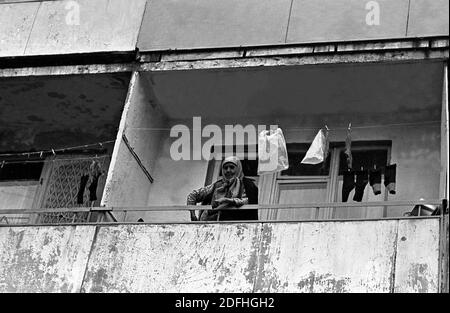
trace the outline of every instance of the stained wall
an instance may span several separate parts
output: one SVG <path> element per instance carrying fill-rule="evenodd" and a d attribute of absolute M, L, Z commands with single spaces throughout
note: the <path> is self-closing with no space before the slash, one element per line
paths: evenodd
<path fill-rule="evenodd" d="M 424 218 L 377 221 L 342 222 L 267 223 L 229 224 L 172 224 L 162 225 L 142 224 L 89 226 L 0 227 L 0 292 L 234 292 L 329 292 L 333 293 L 372 292 L 438 292 L 439 218 Z"/>

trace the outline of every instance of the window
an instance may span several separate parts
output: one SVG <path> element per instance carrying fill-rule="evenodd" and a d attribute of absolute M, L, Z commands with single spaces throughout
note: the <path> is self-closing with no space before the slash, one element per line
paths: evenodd
<path fill-rule="evenodd" d="M 296 143 L 287 143 L 290 169 L 273 175 L 273 183 L 261 191 L 263 193 L 271 193 L 266 199 L 269 203 L 288 204 L 299 204 L 327 202 L 342 202 L 343 173 L 347 170 L 347 164 L 344 152 L 346 145 L 342 142 L 334 142 L 330 144 L 329 154 L 326 161 L 316 165 L 301 164 L 301 161 L 309 148 L 310 144 Z M 273 210 L 261 218 L 283 220 L 297 220 L 343 218 L 361 218 L 386 216 L 385 208 L 311 208 L 292 210 L 288 209 Z M 352 142 L 353 169 L 366 169 L 381 168 L 383 173 L 384 166 L 389 165 L 391 141 L 369 141 L 367 142 Z M 384 189 L 381 195 L 375 196 L 372 192 L 369 183 L 364 193 L 363 202 L 370 201 L 383 201 L 388 199 Z M 354 189 L 350 194 L 348 202 L 353 202 Z"/>
<path fill-rule="evenodd" d="M 352 151 L 353 169 L 357 170 L 362 169 L 376 169 L 374 168 L 383 169 L 387 165 L 388 155 L 388 148 L 376 148 L 369 150 L 362 148 L 362 150 L 358 150 Z M 345 153 L 341 149 L 339 160 L 339 175 L 343 175 L 344 172 L 348 170 Z"/>
<path fill-rule="evenodd" d="M 325 162 L 317 165 L 307 164 L 302 164 L 301 162 L 305 156 L 307 151 L 309 148 L 309 144 L 287 144 L 288 155 L 289 163 L 289 169 L 281 172 L 281 176 L 328 176 L 330 169 L 330 159 L 331 161 L 330 154 Z"/>
<path fill-rule="evenodd" d="M 28 162 L 24 160 L 22 164 L 20 160 L 7 161 L 12 163 L 6 163 L 0 169 L 0 181 L 38 181 L 40 177 L 44 164 L 44 162 L 35 162 L 25 163 Z"/>
<path fill-rule="evenodd" d="M 244 174 L 254 179 L 259 186 L 260 204 L 294 204 L 328 202 L 342 202 L 342 192 L 343 174 L 347 169 L 347 164 L 344 152 L 345 144 L 341 142 L 330 143 L 329 154 L 325 162 L 316 165 L 300 164 L 309 147 L 310 143 L 287 143 L 289 162 L 289 169 L 281 172 L 262 176 L 257 176 L 258 161 L 252 153 L 257 152 L 249 152 L 248 147 L 245 147 L 245 158 L 241 160 L 243 167 Z M 299 210 L 284 209 L 276 210 L 260 210 L 265 212 L 259 218 L 264 219 L 291 220 L 296 219 L 314 219 L 379 217 L 386 216 L 385 208 L 341 208 L 337 209 L 329 208 L 308 208 Z M 353 169 L 364 169 L 381 168 L 383 173 L 384 167 L 390 163 L 391 141 L 362 141 L 352 143 Z M 206 184 L 210 184 L 220 178 L 220 168 L 222 161 L 212 160 L 209 165 Z M 383 190 L 381 195 L 374 196 L 368 183 L 364 195 L 363 201 L 382 201 L 387 200 L 388 194 Z M 348 202 L 353 202 L 354 189 L 349 196 Z M 215 152 L 225 149 L 219 147 Z M 264 176 L 265 183 L 261 183 Z"/>

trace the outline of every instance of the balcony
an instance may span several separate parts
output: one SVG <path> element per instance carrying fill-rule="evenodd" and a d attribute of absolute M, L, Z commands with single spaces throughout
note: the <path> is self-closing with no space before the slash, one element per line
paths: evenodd
<path fill-rule="evenodd" d="M 0 240 L 2 263 L 0 267 L 0 277 L 5 283 L 0 286 L 1 292 L 236 292 L 330 292 L 334 293 L 355 292 L 448 292 L 448 210 L 441 210 L 439 215 L 376 219 L 285 221 L 248 221 L 173 223 L 117 222 L 110 217 L 119 212 L 170 210 L 178 211 L 202 208 L 198 206 L 173 206 L 169 207 L 125 208 L 87 208 L 42 210 L 38 211 L 24 210 L 21 214 L 52 214 L 56 212 L 98 215 L 88 222 L 16 225 L 0 224 Z M 319 208 L 334 207 L 338 209 L 350 205 L 346 203 L 317 203 L 300 205 L 271 205 L 251 206 L 261 210 L 274 209 L 278 210 L 307 209 L 313 205 Z M 380 202 L 363 204 L 368 207 L 429 205 L 430 202 Z M 14 211 L 1 210 L 0 214 L 18 213 Z"/>

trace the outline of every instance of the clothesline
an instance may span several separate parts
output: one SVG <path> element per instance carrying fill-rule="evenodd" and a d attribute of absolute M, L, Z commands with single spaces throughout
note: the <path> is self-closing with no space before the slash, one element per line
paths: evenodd
<path fill-rule="evenodd" d="M 0 167 L 3 167 L 3 165 L 8 164 L 17 164 L 38 163 L 43 163 L 65 161 L 86 160 L 90 160 L 107 158 L 111 157 L 108 155 L 104 155 L 102 156 L 81 157 L 77 158 L 59 158 L 50 160 L 46 159 L 40 160 L 27 160 L 7 161 L 0 161 Z"/>
<path fill-rule="evenodd" d="M 98 146 L 102 147 L 104 145 L 115 142 L 115 140 L 106 141 L 90 144 L 68 147 L 53 149 L 46 150 L 15 153 L 0 154 L 0 157 L 29 156 L 38 155 L 42 158 L 43 154 L 51 154 L 56 155 L 57 152 L 64 152 L 68 150 L 72 150 L 91 147 Z M 387 124 L 379 124 L 371 125 L 353 126 L 350 128 L 354 129 L 365 129 L 385 127 L 417 126 L 421 125 L 434 124 L 442 122 L 440 121 L 426 121 L 424 122 L 407 123 Z M 296 131 L 316 130 L 320 127 L 293 127 L 289 128 L 282 128 L 283 132 Z M 175 127 L 169 128 L 148 128 L 140 127 L 136 128 L 128 127 L 127 130 L 145 130 L 164 131 L 168 130 L 177 129 Z M 335 127 L 327 129 L 330 131 L 343 130 L 348 130 L 348 127 Z M 197 131 L 202 131 L 202 128 Z M 190 131 L 194 131 L 191 128 Z M 24 163 L 21 160 L 20 163 Z"/>
<path fill-rule="evenodd" d="M 53 148 L 47 150 L 33 151 L 28 152 L 14 153 L 0 154 L 0 157 L 21 156 L 27 156 L 29 157 L 34 155 L 38 155 L 41 157 L 45 154 L 52 154 L 56 155 L 56 152 L 64 152 L 68 150 L 72 150 L 97 146 L 103 147 L 103 145 L 106 145 L 110 143 L 114 143 L 116 141 L 114 140 L 109 140 L 111 141 L 107 141 L 90 144 L 76 146 L 60 148 L 55 149 Z"/>
<path fill-rule="evenodd" d="M 387 124 L 379 124 L 359 126 L 352 126 L 351 129 L 365 129 L 385 127 L 391 127 L 412 126 L 416 126 L 441 123 L 441 121 L 428 121 L 424 122 L 407 123 Z M 153 130 L 157 131 L 176 130 L 176 126 L 171 127 L 161 127 L 163 128 L 157 127 L 129 127 L 126 129 L 133 130 Z M 312 131 L 320 129 L 320 127 L 290 127 L 286 128 L 279 126 L 285 132 L 289 131 L 310 130 Z M 337 127 L 329 128 L 328 131 L 344 130 L 348 130 L 348 126 L 343 127 Z M 224 127 L 220 127 L 221 131 L 225 129 Z M 203 131 L 201 128 L 196 131 Z M 435 125 L 434 127 L 436 127 L 441 125 Z M 193 131 L 193 128 L 188 130 Z"/>

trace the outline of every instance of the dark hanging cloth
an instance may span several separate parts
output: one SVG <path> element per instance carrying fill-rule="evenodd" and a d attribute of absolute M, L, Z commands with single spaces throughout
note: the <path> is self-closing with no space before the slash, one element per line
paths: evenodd
<path fill-rule="evenodd" d="M 88 189 L 89 189 L 89 200 L 92 201 L 96 201 L 97 199 L 97 193 L 96 195 L 98 183 L 99 178 L 101 175 L 101 173 L 98 173 L 93 175 L 92 181 Z"/>
<path fill-rule="evenodd" d="M 84 202 L 84 191 L 88 181 L 89 177 L 89 175 L 83 175 L 80 180 L 80 184 L 79 189 L 77 196 L 77 204 L 83 204 Z"/>
<path fill-rule="evenodd" d="M 396 194 L 396 168 L 397 164 L 391 164 L 393 165 L 386 166 L 385 170 L 384 183 L 390 194 Z"/>
<path fill-rule="evenodd" d="M 375 170 L 370 170 L 369 175 L 369 183 L 372 188 L 375 195 L 377 195 L 381 194 L 381 169 L 373 169 Z"/>
<path fill-rule="evenodd" d="M 361 202 L 363 198 L 365 188 L 368 182 L 368 171 L 366 170 L 362 170 L 360 171 L 356 171 L 356 172 L 355 193 L 353 199 L 354 201 Z"/>
<path fill-rule="evenodd" d="M 347 202 L 349 194 L 353 189 L 355 186 L 355 172 L 352 170 L 344 172 L 343 177 L 342 197 L 342 202 Z"/>

